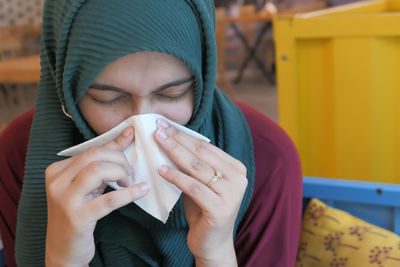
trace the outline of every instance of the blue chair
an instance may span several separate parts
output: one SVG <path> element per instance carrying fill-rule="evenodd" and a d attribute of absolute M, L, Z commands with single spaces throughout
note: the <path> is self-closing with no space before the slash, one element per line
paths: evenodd
<path fill-rule="evenodd" d="M 360 181 L 332 179 L 312 177 L 303 177 L 303 197 L 304 201 L 303 205 L 306 205 L 309 199 L 314 198 L 318 198 L 329 206 L 343 210 L 367 222 L 394 232 L 400 236 L 400 184 L 393 184 L 366 182 Z"/>

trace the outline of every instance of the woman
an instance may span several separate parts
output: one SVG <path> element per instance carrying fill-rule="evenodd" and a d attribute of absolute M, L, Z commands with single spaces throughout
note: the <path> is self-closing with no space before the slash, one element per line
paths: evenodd
<path fill-rule="evenodd" d="M 139 1 L 126 0 L 116 1 L 97 0 L 85 1 L 52 0 L 45 2 L 41 56 L 42 74 L 27 152 L 23 149 L 13 160 L 7 159 L 7 168 L 1 176 L 4 191 L 13 186 L 22 180 L 21 163 L 26 153 L 25 172 L 21 197 L 19 201 L 16 235 L 16 257 L 18 265 L 90 265 L 179 266 L 294 266 L 301 215 L 301 177 L 300 166 L 294 146 L 280 128 L 255 111 L 243 105 L 233 103 L 215 87 L 216 65 L 214 30 L 214 11 L 212 1 L 191 0 Z M 154 138 L 180 169 L 160 165 L 159 174 L 184 191 L 165 224 L 145 213 L 132 202 L 146 195 L 152 189 L 146 184 L 129 185 L 127 178 L 132 170 L 122 152 L 134 139 L 134 128 L 128 127 L 123 134 L 104 146 L 67 159 L 56 156 L 57 152 L 107 131 L 130 116 L 145 113 L 159 113 L 208 137 L 212 144 L 201 142 L 178 131 L 164 122 L 160 123 Z M 16 137 L 15 133 L 30 123 L 33 115 L 28 113 L 17 120 L 0 137 L 1 157 L 7 157 L 4 151 L 14 144 L 23 144 L 28 134 Z M 13 241 L 13 219 L 3 219 L 2 230 L 10 241 L 7 250 Z M 128 187 L 118 192 L 105 187 L 103 182 L 111 180 Z M 16 206 L 14 202 L 14 209 L 1 205 L 2 214 L 15 213 Z M 7 260 L 13 261 L 13 254 L 9 251 Z"/>

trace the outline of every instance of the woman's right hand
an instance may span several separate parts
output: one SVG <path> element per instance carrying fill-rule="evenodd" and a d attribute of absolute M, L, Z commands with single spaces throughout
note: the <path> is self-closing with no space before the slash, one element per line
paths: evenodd
<path fill-rule="evenodd" d="M 46 266 L 83 266 L 88 264 L 94 256 L 95 249 L 93 233 L 98 220 L 115 210 L 146 195 L 150 190 L 146 183 L 137 184 L 121 190 L 109 192 L 103 195 L 105 187 L 105 182 L 115 181 L 122 186 L 129 186 L 129 176 L 132 171 L 127 159 L 122 151 L 130 145 L 134 138 L 134 127 L 128 127 L 114 140 L 101 147 L 92 148 L 78 155 L 52 164 L 46 170 L 46 184 L 47 206 L 48 212 L 46 242 Z"/>

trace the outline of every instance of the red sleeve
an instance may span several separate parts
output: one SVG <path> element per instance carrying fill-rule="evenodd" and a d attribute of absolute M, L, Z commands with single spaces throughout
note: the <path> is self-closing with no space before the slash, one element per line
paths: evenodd
<path fill-rule="evenodd" d="M 18 203 L 20 198 L 24 173 L 25 159 L 34 110 L 33 109 L 20 116 L 8 125 L 6 129 L 0 133 L 0 220 L 0 230 L 3 243 L 6 262 L 8 266 L 16 266 L 15 257 L 15 239 Z"/>
<path fill-rule="evenodd" d="M 300 233 L 302 202 L 302 177 L 300 161 L 295 146 L 283 130 L 275 123 L 259 112 L 243 104 L 237 103 L 244 114 L 249 126 L 253 139 L 256 172 L 255 179 L 254 191 L 250 205 L 238 229 L 235 241 L 235 247 L 239 266 L 288 267 L 294 267 L 295 263 Z"/>

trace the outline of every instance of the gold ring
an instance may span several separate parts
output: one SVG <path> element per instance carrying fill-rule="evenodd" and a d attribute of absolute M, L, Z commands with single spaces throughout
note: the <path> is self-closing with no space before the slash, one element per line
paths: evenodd
<path fill-rule="evenodd" d="M 216 170 L 214 170 L 214 175 L 209 181 L 206 185 L 209 187 L 211 187 L 211 185 L 212 185 L 220 179 L 222 179 L 222 173 L 220 171 Z"/>

